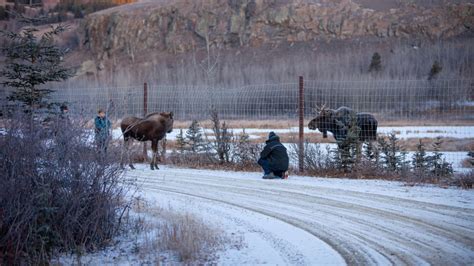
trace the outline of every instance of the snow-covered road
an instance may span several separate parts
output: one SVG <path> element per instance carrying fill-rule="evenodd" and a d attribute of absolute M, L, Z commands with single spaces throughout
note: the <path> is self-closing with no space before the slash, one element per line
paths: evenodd
<path fill-rule="evenodd" d="M 431 264 L 438 265 L 468 265 L 474 263 L 474 191 L 433 187 L 405 187 L 402 183 L 372 180 L 328 179 L 290 176 L 289 180 L 262 180 L 259 173 L 249 173 L 184 169 L 163 167 L 158 171 L 151 171 L 143 164 L 138 169 L 126 173 L 127 177 L 137 179 L 146 198 L 198 215 L 212 223 L 217 224 L 232 235 L 242 234 L 243 247 L 239 249 L 229 249 L 219 254 L 219 264 L 286 264 L 301 265 L 328 264 L 339 265 L 343 264 L 372 265 L 402 264 L 415 265 Z"/>

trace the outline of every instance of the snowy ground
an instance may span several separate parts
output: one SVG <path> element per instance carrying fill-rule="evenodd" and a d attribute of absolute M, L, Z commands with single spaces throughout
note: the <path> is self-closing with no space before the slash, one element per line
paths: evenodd
<path fill-rule="evenodd" d="M 150 171 L 147 165 L 137 165 L 139 169 L 126 172 L 126 178 L 136 179 L 141 187 L 143 196 L 152 202 L 197 215 L 210 223 L 215 224 L 234 237 L 242 237 L 242 248 L 229 248 L 219 253 L 218 264 L 233 265 L 277 264 L 282 265 L 337 265 L 350 264 L 373 265 L 403 264 L 416 265 L 430 264 L 443 265 L 470 265 L 474 260 L 474 190 L 444 189 L 432 186 L 408 187 L 401 183 L 373 180 L 328 179 L 290 176 L 289 180 L 262 180 L 259 173 L 252 173 L 196 170 L 164 167 L 157 171 Z"/>

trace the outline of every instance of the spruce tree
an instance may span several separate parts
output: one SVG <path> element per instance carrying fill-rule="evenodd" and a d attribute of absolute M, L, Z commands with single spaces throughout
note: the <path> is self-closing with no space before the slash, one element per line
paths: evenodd
<path fill-rule="evenodd" d="M 248 153 L 249 151 L 248 147 L 249 147 L 250 142 L 250 138 L 248 134 L 244 131 L 246 130 L 244 128 L 243 131 L 238 137 L 236 149 L 236 156 L 239 158 L 240 162 L 248 162 L 250 157 Z"/>
<path fill-rule="evenodd" d="M 20 16 L 19 22 L 27 25 L 20 32 L 6 31 L 0 31 L 8 39 L 8 45 L 2 49 L 6 59 L 6 63 L 3 70 L 0 73 L 4 78 L 1 84 L 15 89 L 9 97 L 9 100 L 16 101 L 20 101 L 31 108 L 45 106 L 44 98 L 54 91 L 41 85 L 56 81 L 62 81 L 67 79 L 72 76 L 71 70 L 62 66 L 66 50 L 58 47 L 55 43 L 55 37 L 59 35 L 67 29 L 61 25 L 54 26 L 48 31 L 38 35 L 39 30 L 32 24 L 38 20 Z"/>
<path fill-rule="evenodd" d="M 378 142 L 380 146 L 382 163 L 389 171 L 398 172 L 406 167 L 406 153 L 400 145 L 399 141 L 394 132 L 391 132 L 388 137 L 388 141 L 383 138 L 379 138 Z"/>
<path fill-rule="evenodd" d="M 373 142 L 369 141 L 368 143 L 367 141 L 366 147 L 364 151 L 364 157 L 365 157 L 367 161 L 372 162 L 378 165 L 380 153 L 378 148 Z"/>
<path fill-rule="evenodd" d="M 186 142 L 184 134 L 182 129 L 181 128 L 178 135 L 177 133 L 176 140 L 176 146 L 179 153 L 183 154 L 186 148 L 187 143 Z"/>
<path fill-rule="evenodd" d="M 192 123 L 186 132 L 186 143 L 189 147 L 192 152 L 196 153 L 200 152 L 204 150 L 205 146 L 202 133 L 202 129 L 199 124 L 197 120 L 193 120 Z"/>
<path fill-rule="evenodd" d="M 424 173 L 426 171 L 428 164 L 428 159 L 426 153 L 425 146 L 420 138 L 419 142 L 416 147 L 416 151 L 413 155 L 412 160 L 413 169 L 418 172 Z"/>
<path fill-rule="evenodd" d="M 369 72 L 373 73 L 374 72 L 380 72 L 382 68 L 381 56 L 380 55 L 378 52 L 375 52 L 372 57 L 371 62 L 369 68 Z"/>
<path fill-rule="evenodd" d="M 360 129 L 356 124 L 356 118 L 352 116 L 350 123 L 347 133 L 346 137 L 342 140 L 338 141 L 338 148 L 333 152 L 333 156 L 334 162 L 336 166 L 344 170 L 344 172 L 349 172 L 359 160 L 361 154 L 360 147 L 360 143 L 359 139 Z"/>
<path fill-rule="evenodd" d="M 428 157 L 428 163 L 430 171 L 436 178 L 445 177 L 450 177 L 453 173 L 453 169 L 452 164 L 448 163 L 443 156 L 444 155 L 440 152 L 443 141 L 440 137 L 437 137 L 436 141 L 434 142 L 433 147 L 434 150 L 433 155 Z"/>
<path fill-rule="evenodd" d="M 227 128 L 225 121 L 221 124 L 218 112 L 215 107 L 211 107 L 210 111 L 210 115 L 211 121 L 213 125 L 213 130 L 215 138 L 214 145 L 213 143 L 213 148 L 216 152 L 220 163 L 229 162 L 231 158 L 230 153 L 233 141 L 233 132 Z"/>
<path fill-rule="evenodd" d="M 439 74 L 442 70 L 443 69 L 439 61 L 435 60 L 431 68 L 429 73 L 428 80 L 432 80 L 437 78 Z"/>

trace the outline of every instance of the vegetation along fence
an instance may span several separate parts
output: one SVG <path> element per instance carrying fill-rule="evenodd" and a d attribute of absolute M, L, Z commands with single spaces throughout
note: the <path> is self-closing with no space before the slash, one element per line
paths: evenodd
<path fill-rule="evenodd" d="M 217 111 L 221 120 L 225 122 L 237 132 L 241 132 L 244 127 L 253 140 L 262 142 L 270 130 L 276 131 L 284 142 L 300 143 L 299 152 L 303 155 L 303 142 L 336 144 L 329 133 L 328 139 L 322 137 L 320 126 L 319 131 L 308 129 L 308 122 L 318 114 L 316 109 L 322 106 L 334 110 L 342 106 L 352 108 L 354 121 L 344 116 L 344 111 L 338 114 L 338 125 L 343 135 L 349 133 L 350 123 L 357 123 L 357 118 L 362 131 L 366 129 L 360 123 L 372 123 L 356 115 L 356 113 L 370 113 L 377 121 L 379 134 L 395 133 L 402 143 L 407 152 L 413 152 L 420 139 L 428 143 L 433 142 L 438 136 L 443 142 L 442 149 L 447 159 L 459 170 L 467 166 L 468 152 L 474 150 L 474 80 L 354 80 L 350 81 L 330 80 L 305 80 L 301 77 L 293 82 L 274 84 L 263 84 L 232 88 L 223 88 L 211 86 L 167 86 L 152 84 L 122 87 L 80 88 L 65 88 L 55 91 L 51 96 L 51 101 L 68 104 L 71 115 L 93 118 L 98 108 L 105 108 L 110 120 L 118 120 L 125 116 L 141 116 L 145 113 L 164 111 L 174 111 L 176 128 L 185 128 L 194 120 L 201 121 L 204 128 L 211 108 Z M 4 100 L 9 91 L 3 90 L 1 97 Z M 300 157 L 300 169 L 304 165 Z"/>

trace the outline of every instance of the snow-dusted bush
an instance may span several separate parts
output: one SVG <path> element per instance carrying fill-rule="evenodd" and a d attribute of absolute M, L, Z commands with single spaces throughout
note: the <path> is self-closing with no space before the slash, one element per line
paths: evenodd
<path fill-rule="evenodd" d="M 122 184 L 120 162 L 112 146 L 107 154 L 100 152 L 88 142 L 89 134 L 77 121 L 72 121 L 63 115 L 53 115 L 47 121 L 35 119 L 33 115 L 17 113 L 3 123 L 5 127 L 0 137 L 0 202 L 0 264 L 46 264 L 55 251 L 87 251 L 103 246 L 113 237 L 119 233 L 127 212 L 129 204 L 125 197 L 131 186 Z"/>

